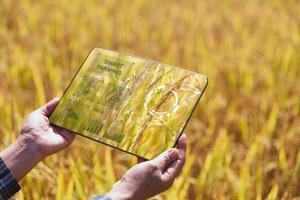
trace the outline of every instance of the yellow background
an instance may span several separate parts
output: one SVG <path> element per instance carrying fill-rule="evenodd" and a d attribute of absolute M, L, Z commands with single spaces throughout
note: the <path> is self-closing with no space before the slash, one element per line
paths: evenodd
<path fill-rule="evenodd" d="M 300 90 L 300 28 L 299 1 L 227 0 L 223 1 L 187 0 L 166 1 L 147 0 L 120 1 L 116 0 L 86 1 L 72 0 L 24 1 L 2 0 L 0 4 L 0 73 L 1 77 L 0 92 L 0 145 L 2 149 L 11 143 L 19 133 L 25 116 L 35 108 L 55 96 L 60 96 L 89 51 L 96 46 L 120 51 L 197 71 L 207 75 L 210 82 L 206 92 L 186 130 L 188 137 L 188 154 L 186 164 L 182 174 L 170 190 L 154 199 L 276 199 L 300 196 L 300 118 L 299 114 Z M 114 182 L 131 166 L 135 164 L 135 158 L 99 144 L 90 142 L 78 136 L 73 145 L 67 150 L 48 158 L 31 172 L 22 183 L 22 190 L 16 198 L 21 199 L 85 199 L 92 195 L 107 192 Z"/>

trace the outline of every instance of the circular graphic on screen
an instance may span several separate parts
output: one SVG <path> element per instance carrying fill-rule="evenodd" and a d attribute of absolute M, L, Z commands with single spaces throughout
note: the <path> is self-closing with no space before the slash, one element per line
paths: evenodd
<path fill-rule="evenodd" d="M 179 99 L 177 94 L 175 91 L 167 89 L 166 86 L 162 85 L 152 90 L 147 94 L 146 99 L 144 105 L 145 109 L 149 111 L 151 114 L 156 115 L 164 115 L 171 112 L 177 107 Z"/>

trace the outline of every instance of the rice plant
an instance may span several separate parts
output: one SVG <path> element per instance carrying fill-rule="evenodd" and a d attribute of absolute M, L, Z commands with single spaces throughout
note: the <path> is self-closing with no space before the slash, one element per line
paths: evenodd
<path fill-rule="evenodd" d="M 155 60 L 205 74 L 210 81 L 207 89 L 202 99 L 185 131 L 188 136 L 188 154 L 186 164 L 181 175 L 170 190 L 152 199 L 292 199 L 300 196 L 300 113 L 300 53 L 300 2 L 295 0 L 285 1 L 278 0 L 268 1 L 257 0 L 239 1 L 235 0 L 215 1 L 172 0 L 160 1 L 136 0 L 132 1 L 102 0 L 81 1 L 53 0 L 38 1 L 26 0 L 21 1 L 1 0 L 0 5 L 0 73 L 1 77 L 0 92 L 0 146 L 2 150 L 18 136 L 24 119 L 28 113 L 55 96 L 61 96 L 87 54 L 92 48 L 97 47 L 119 51 Z M 14 198 L 19 199 L 86 199 L 95 194 L 105 193 L 136 161 L 134 157 L 78 136 L 70 148 L 56 155 L 49 157 L 32 171 L 21 184 L 23 190 Z"/>

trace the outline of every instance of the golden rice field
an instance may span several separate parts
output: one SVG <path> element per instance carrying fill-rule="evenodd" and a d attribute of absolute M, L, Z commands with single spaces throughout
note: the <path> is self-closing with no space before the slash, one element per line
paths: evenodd
<path fill-rule="evenodd" d="M 53 97 L 61 95 L 82 62 L 92 48 L 98 47 L 120 51 L 174 65 L 206 74 L 209 80 L 209 85 L 186 130 L 188 137 L 188 152 L 186 164 L 182 173 L 171 189 L 153 199 L 181 200 L 220 199 L 285 199 L 300 198 L 300 2 L 296 0 L 280 1 L 249 0 L 245 1 L 229 0 L 220 1 L 190 0 L 151 0 L 97 0 L 86 1 L 48 0 L 43 1 L 23 0 L 0 0 L 0 74 L 1 78 L 0 91 L 0 149 L 4 148 L 16 139 L 19 133 L 24 119 L 27 114 Z M 134 157 L 78 136 L 72 146 L 68 149 L 48 158 L 37 166 L 21 183 L 22 191 L 14 198 L 19 199 L 86 199 L 95 194 L 102 194 L 108 191 L 112 185 L 128 169 L 137 162 Z"/>

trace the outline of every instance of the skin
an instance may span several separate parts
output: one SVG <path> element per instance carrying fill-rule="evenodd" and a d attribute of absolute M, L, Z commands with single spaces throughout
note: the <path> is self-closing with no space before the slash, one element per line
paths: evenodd
<path fill-rule="evenodd" d="M 160 193 L 165 191 L 171 187 L 175 179 L 180 173 L 183 167 L 185 162 L 186 150 L 186 135 L 182 135 L 178 142 L 177 148 L 173 148 L 166 151 L 157 157 L 152 160 L 148 161 L 144 161 L 139 160 L 140 163 L 129 170 L 125 174 L 117 183 L 115 183 L 111 191 L 107 194 L 111 199 L 126 200 L 133 199 L 138 200 L 142 200 L 147 199 Z"/>
<path fill-rule="evenodd" d="M 3 151 L 0 155 L 3 160 L 13 174 L 15 178 L 19 181 L 35 166 L 47 156 L 58 152 L 66 148 L 71 144 L 75 137 L 75 135 L 67 131 L 54 126 L 49 123 L 48 117 L 54 109 L 59 101 L 59 99 L 55 98 L 43 106 L 29 114 L 27 118 L 21 131 L 21 135 L 17 139 L 16 141 Z"/>
<path fill-rule="evenodd" d="M 56 153 L 70 146 L 76 136 L 68 131 L 50 124 L 48 118 L 59 102 L 59 98 L 55 98 L 43 106 L 29 114 L 21 131 L 21 134 L 16 141 L 0 153 L 1 157 L 16 179 L 19 181 L 41 161 L 48 156 Z M 112 199 L 127 200 L 131 199 L 140 200 L 147 199 L 164 191 L 171 187 L 175 179 L 179 174 L 184 165 L 186 152 L 186 136 L 183 134 L 179 139 L 177 147 L 166 151 L 152 160 L 146 161 L 138 159 L 138 164 L 127 171 L 123 177 L 116 183 L 115 183 L 110 192 L 105 194 Z"/>

